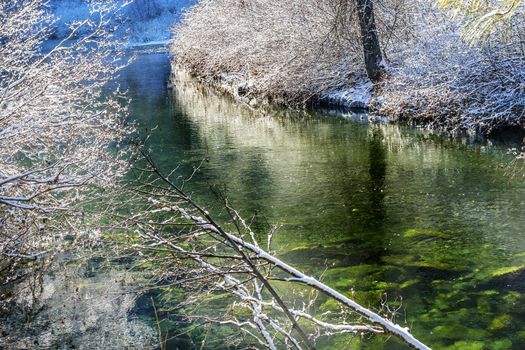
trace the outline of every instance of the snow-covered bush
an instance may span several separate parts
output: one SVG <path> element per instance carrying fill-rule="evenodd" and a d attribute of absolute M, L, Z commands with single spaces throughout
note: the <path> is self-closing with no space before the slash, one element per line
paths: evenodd
<path fill-rule="evenodd" d="M 316 99 L 321 92 L 336 88 L 341 89 L 352 84 L 364 74 L 361 42 L 355 9 L 351 5 L 342 12 L 340 0 L 306 0 L 302 1 L 264 0 L 245 1 L 203 0 L 193 7 L 184 18 L 181 25 L 175 29 L 172 50 L 175 62 L 183 66 L 204 81 L 225 83 L 237 93 L 289 104 L 302 105 Z M 403 35 L 396 30 L 403 21 L 392 14 L 392 9 L 396 8 L 403 12 L 405 5 L 403 1 L 385 0 L 377 8 L 378 27 L 384 36 L 383 46 L 391 48 L 393 35 Z"/>
<path fill-rule="evenodd" d="M 118 35 L 126 39 L 132 43 L 143 43 L 155 41 L 164 41 L 169 39 L 171 25 L 177 21 L 185 8 L 194 3 L 195 0 L 134 0 L 129 2 L 126 6 L 122 6 L 129 1 L 123 0 L 117 1 L 121 7 L 119 16 L 114 17 L 115 24 L 119 24 L 119 28 Z M 48 13 L 52 15 L 57 19 L 54 23 L 55 37 L 62 38 L 68 35 L 70 31 L 70 24 L 86 18 L 89 14 L 90 3 L 97 4 L 97 3 L 104 4 L 102 0 L 95 1 L 83 0 L 51 0 Z M 82 35 L 87 34 L 80 31 L 77 35 Z"/>
<path fill-rule="evenodd" d="M 103 5 L 92 7 L 87 17 L 72 30 L 71 34 L 48 51 L 43 50 L 43 44 L 53 32 L 49 28 L 54 20 L 45 13 L 45 1 L 41 0 L 0 1 L 0 115 L 0 306 L 10 298 L 4 288 L 28 272 L 21 273 L 20 268 L 57 250 L 60 237 L 67 235 L 73 236 L 86 228 L 78 224 L 90 221 L 81 213 L 82 201 L 89 199 L 87 192 L 91 185 L 109 189 L 126 167 L 126 163 L 120 160 L 113 146 L 126 134 L 120 116 L 125 110 L 117 91 L 113 94 L 104 94 L 103 87 L 112 79 L 123 63 L 114 49 L 120 45 L 114 39 L 112 17 L 120 7 L 115 2 L 107 1 Z M 76 30 L 86 32 L 85 36 L 74 39 Z"/>
<path fill-rule="evenodd" d="M 175 31 L 171 49 L 175 65 L 180 65 L 201 80 L 222 86 L 231 93 L 281 102 L 290 105 L 301 105 L 306 102 L 323 100 L 338 103 L 345 102 L 352 94 L 366 86 L 359 28 L 350 2 L 335 0 L 315 0 L 295 1 L 261 0 L 248 1 L 202 0 L 190 11 Z M 374 1 L 375 14 L 383 53 L 389 71 L 382 83 L 373 87 L 377 99 L 373 106 L 382 113 L 395 118 L 452 129 L 474 129 L 489 132 L 496 127 L 514 124 L 525 119 L 525 25 L 523 3 L 516 9 L 509 26 L 500 26 L 483 42 L 473 46 L 462 37 L 467 22 L 447 11 L 437 8 L 434 0 L 417 0 L 412 2 L 389 0 Z M 367 95 L 371 90 L 366 90 L 360 97 Z"/>
<path fill-rule="evenodd" d="M 69 25 L 75 22 L 78 22 L 88 17 L 89 17 L 89 6 L 84 0 L 70 0 L 66 1 L 56 1 L 51 3 L 52 5 L 48 8 L 56 20 L 53 22 L 55 31 L 54 36 L 58 38 L 64 38 L 70 33 L 70 29 Z M 77 34 L 81 35 L 85 34 L 86 28 Z"/>
<path fill-rule="evenodd" d="M 460 19 L 454 17 L 448 12 L 438 11 L 427 1 L 422 0 L 417 6 L 418 14 L 412 30 L 415 34 L 411 40 L 399 43 L 398 50 L 392 57 L 390 77 L 383 87 L 384 103 L 379 110 L 393 117 L 449 129 L 464 129 L 480 131 L 487 133 L 501 126 L 514 125 L 525 118 L 525 21 L 523 15 L 523 8 L 519 9 L 521 15 L 513 16 L 511 26 L 507 29 L 499 28 L 484 41 L 473 46 L 466 42 L 462 36 L 464 24 Z"/>
<path fill-rule="evenodd" d="M 137 21 L 130 20 L 129 27 L 128 25 L 129 31 L 127 35 L 131 44 L 156 42 L 169 40 L 170 34 L 170 29 L 176 18 L 175 14 L 168 10 L 164 10 L 154 17 Z"/>

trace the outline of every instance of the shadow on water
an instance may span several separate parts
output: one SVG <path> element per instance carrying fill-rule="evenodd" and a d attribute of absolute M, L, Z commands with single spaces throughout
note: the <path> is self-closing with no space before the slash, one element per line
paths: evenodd
<path fill-rule="evenodd" d="M 369 248 L 370 254 L 369 258 L 375 261 L 381 261 L 381 256 L 385 253 L 386 245 L 386 233 L 384 229 L 386 214 L 386 209 L 384 204 L 385 192 L 385 179 L 387 167 L 386 155 L 386 151 L 383 144 L 384 138 L 382 130 L 378 127 L 372 126 L 368 143 L 369 151 L 369 168 L 370 182 L 368 190 L 369 196 L 369 215 L 365 222 L 366 227 L 373 235 L 370 240 L 374 244 Z"/>
<path fill-rule="evenodd" d="M 151 132 L 149 148 L 164 171 L 179 166 L 181 176 L 186 179 L 201 162 L 201 169 L 187 186 L 196 200 L 214 211 L 219 206 L 208 188 L 215 185 L 248 221 L 253 217 L 253 228 L 263 241 L 270 225 L 282 225 L 273 242 L 273 247 L 283 259 L 318 277 L 322 272 L 327 283 L 365 305 L 378 309 L 382 295 L 387 294 L 389 303 L 403 299 L 402 317 L 397 321 L 409 324 L 416 335 L 435 349 L 518 349 L 525 341 L 525 312 L 516 309 L 516 305 L 524 305 L 522 276 L 525 263 L 525 217 L 525 185 L 522 179 L 507 177 L 502 166 L 512 159 L 506 152 L 510 141 L 455 139 L 393 125 L 364 123 L 362 116 L 343 118 L 320 112 L 305 113 L 271 109 L 257 113 L 194 83 L 183 75 L 177 75 L 173 92 L 165 87 L 170 74 L 168 57 L 162 55 L 143 55 L 122 74 L 122 81 L 134 98 L 131 108 L 132 118 L 144 132 Z M 369 349 L 397 349 L 396 343 L 376 337 L 359 346 Z M 148 298 L 144 296 L 137 310 L 151 318 Z M 170 342 L 170 348 L 190 347 L 188 337 Z M 326 349 L 346 348 L 333 339 L 323 343 Z"/>

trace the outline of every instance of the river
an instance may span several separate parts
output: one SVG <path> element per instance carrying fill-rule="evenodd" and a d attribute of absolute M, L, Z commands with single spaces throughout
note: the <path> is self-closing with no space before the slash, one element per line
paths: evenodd
<path fill-rule="evenodd" d="M 168 88 L 170 65 L 167 55 L 160 53 L 141 54 L 122 73 L 119 81 L 131 96 L 130 117 L 144 134 L 151 134 L 149 150 L 164 171 L 177 167 L 182 176 L 187 176 L 202 162 L 201 169 L 187 186 L 194 199 L 213 212 L 219 208 L 208 186 L 218 186 L 229 201 L 252 225 L 261 238 L 274 225 L 280 226 L 272 247 L 281 259 L 315 276 L 323 274 L 324 282 L 376 311 L 384 301 L 403 305 L 396 321 L 409 326 L 417 337 L 434 349 L 522 349 L 525 344 L 525 184 L 522 171 L 509 166 L 512 158 L 506 150 L 520 145 L 512 137 L 505 142 L 474 137 L 450 137 L 398 125 L 369 123 L 366 115 L 334 111 L 297 112 L 285 110 L 257 112 L 201 87 L 179 74 L 173 89 Z M 401 344 L 383 337 L 375 337 L 360 344 L 363 349 L 403 349 Z M 152 319 L 150 298 L 140 298 L 134 312 L 141 319 Z M 169 338 L 167 349 L 199 347 L 186 336 Z M 327 339 L 320 346 L 327 349 L 347 349 L 346 345 Z"/>

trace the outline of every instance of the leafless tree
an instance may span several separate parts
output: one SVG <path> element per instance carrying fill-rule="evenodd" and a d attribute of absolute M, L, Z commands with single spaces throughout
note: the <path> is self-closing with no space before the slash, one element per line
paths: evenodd
<path fill-rule="evenodd" d="M 254 346 L 275 349 L 281 348 L 314 349 L 319 338 L 351 333 L 360 336 L 375 334 L 392 334 L 410 346 L 419 349 L 429 349 L 405 328 L 359 304 L 313 277 L 307 275 L 271 254 L 272 230 L 267 237 L 267 251 L 262 248 L 255 234 L 240 216 L 219 193 L 224 209 L 230 218 L 229 226 L 219 224 L 212 215 L 197 204 L 184 190 L 184 185 L 189 179 L 182 180 L 182 185 L 175 184 L 172 174 L 164 175 L 156 166 L 148 154 L 143 153 L 144 158 L 139 160 L 132 171 L 135 177 L 127 183 L 127 190 L 107 204 L 106 212 L 111 218 L 107 230 L 113 232 L 120 242 L 129 242 L 124 247 L 138 267 L 146 267 L 154 284 L 165 289 L 182 288 L 186 293 L 187 298 L 178 301 L 178 310 L 186 310 L 185 317 L 196 324 L 213 324 L 236 327 L 255 341 Z M 340 313 L 320 313 L 316 301 L 318 297 L 334 299 L 340 306 Z M 116 212 L 111 208 L 127 208 Z M 228 231 L 225 227 L 229 227 L 234 231 Z M 216 306 L 219 300 L 222 307 Z"/>
<path fill-rule="evenodd" d="M 143 21 L 153 18 L 160 15 L 162 11 L 154 0 L 133 0 L 129 6 L 129 12 L 131 12 L 133 18 Z"/>
<path fill-rule="evenodd" d="M 356 4 L 363 47 L 364 58 L 366 71 L 369 79 L 375 82 L 379 81 L 384 70 L 383 61 L 376 23 L 375 22 L 375 18 L 373 0 L 356 0 L 357 4 Z"/>
<path fill-rule="evenodd" d="M 20 274 L 17 267 L 60 248 L 57 244 L 64 235 L 74 235 L 83 229 L 79 224 L 88 222 L 90 218 L 83 218 L 79 207 L 92 187 L 109 188 L 126 166 L 120 157 L 118 144 L 127 131 L 119 117 L 126 108 L 118 88 L 113 92 L 104 92 L 104 87 L 126 62 L 115 50 L 120 43 L 113 37 L 113 24 L 121 6 L 118 1 L 92 2 L 89 19 L 70 24 L 70 35 L 56 43 L 49 40 L 54 19 L 45 13 L 46 0 L 0 0 L 0 280 L 0 301 L 7 301 L 7 295 L 1 294 Z M 77 35 L 82 30 L 83 36 Z"/>

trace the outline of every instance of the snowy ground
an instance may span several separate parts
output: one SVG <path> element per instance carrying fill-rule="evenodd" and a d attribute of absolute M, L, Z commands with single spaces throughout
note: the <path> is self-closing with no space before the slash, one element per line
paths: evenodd
<path fill-rule="evenodd" d="M 367 109 L 370 105 L 372 101 L 372 83 L 368 80 L 363 81 L 356 81 L 355 86 L 339 89 L 333 89 L 322 92 L 319 94 L 318 98 L 321 103 L 348 108 L 354 108 Z"/>

